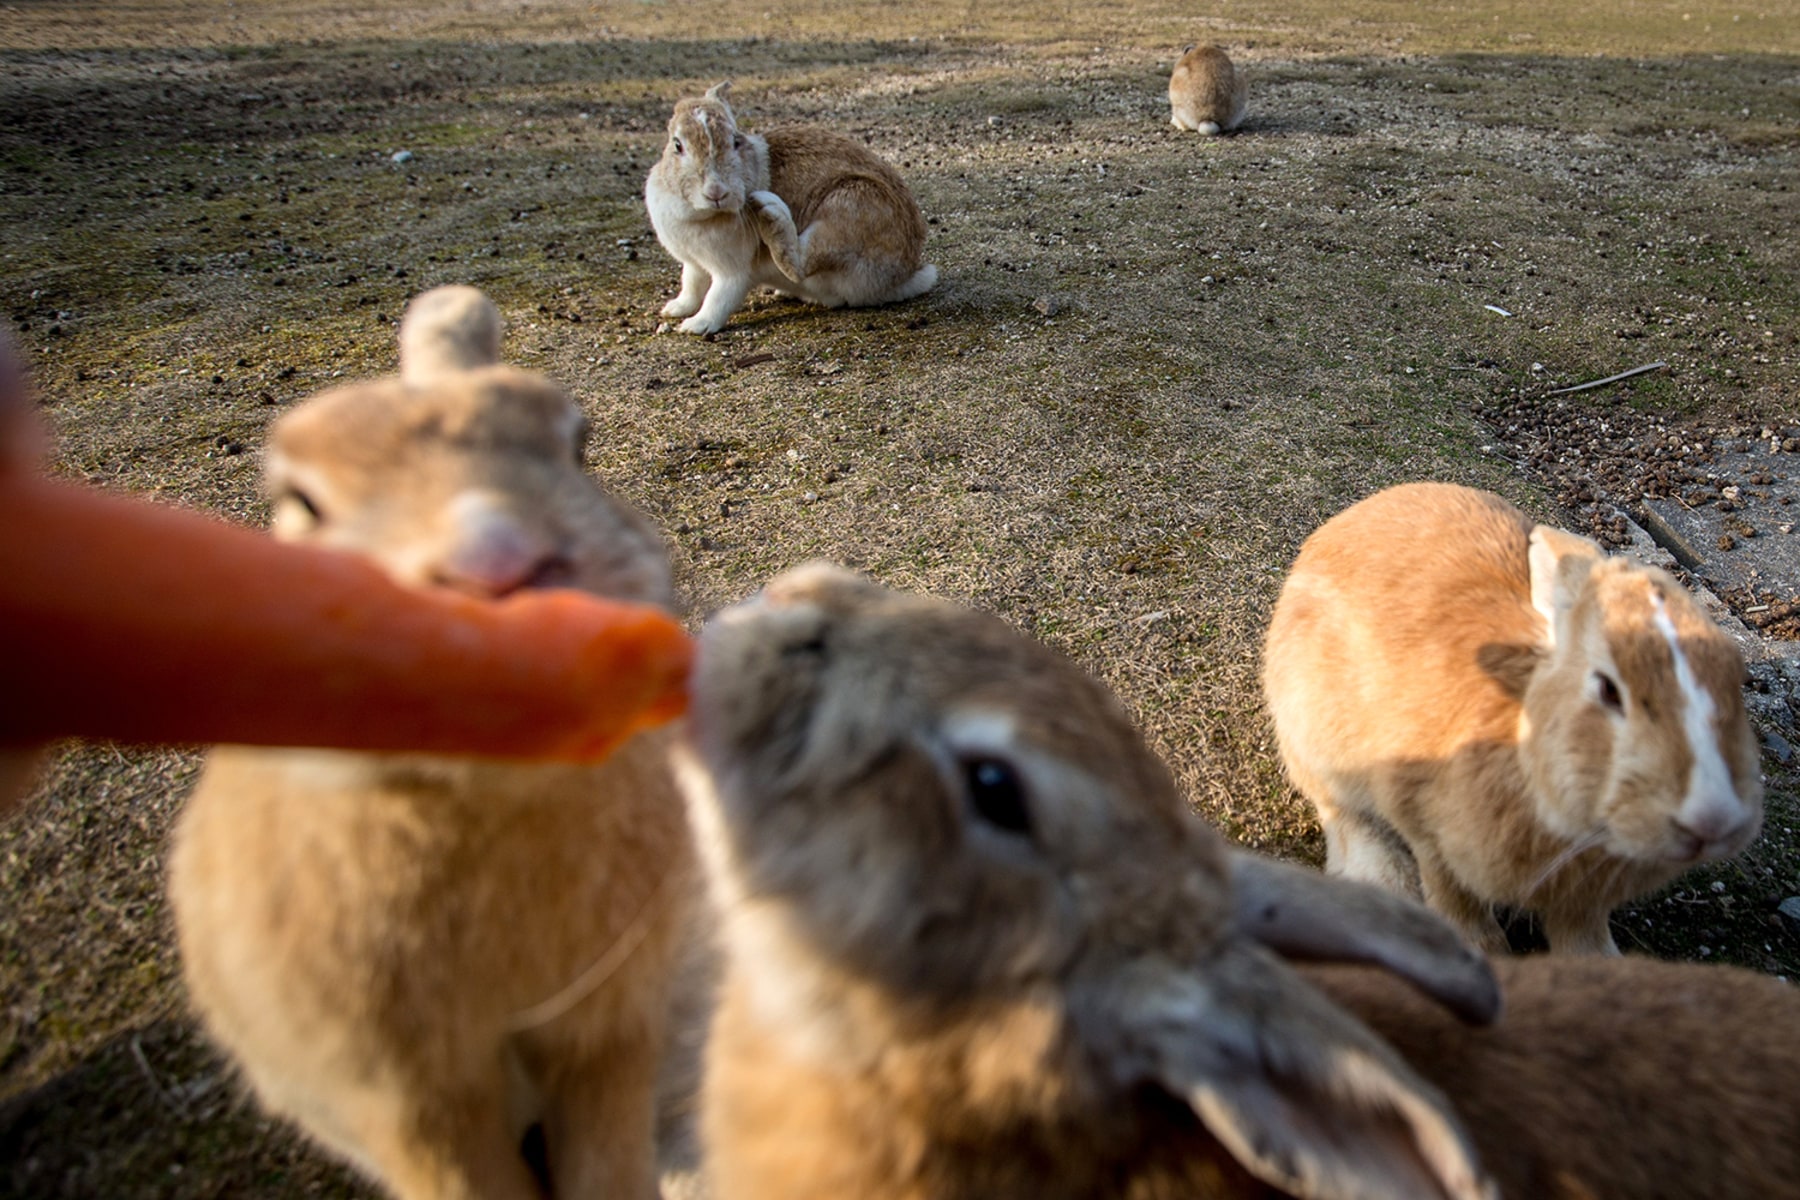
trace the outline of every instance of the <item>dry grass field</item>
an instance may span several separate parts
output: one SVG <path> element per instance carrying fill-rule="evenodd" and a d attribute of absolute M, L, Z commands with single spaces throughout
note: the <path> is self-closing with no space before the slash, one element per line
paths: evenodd
<path fill-rule="evenodd" d="M 743 595 L 782 566 L 820 556 L 993 610 L 1074 656 L 1117 689 L 1205 814 L 1241 841 L 1307 861 L 1321 856 L 1313 816 L 1282 780 L 1256 687 L 1259 639 L 1288 560 L 1314 525 L 1373 488 L 1424 477 L 1492 487 L 1544 519 L 1582 523 L 1518 454 L 1497 411 L 1601 414 L 1624 452 L 1648 437 L 1693 440 L 1800 425 L 1800 22 L 1786 0 L 1405 3 L 1244 0 L 1006 6 L 972 0 L 767 0 L 739 8 L 675 0 L 400 3 L 9 0 L 0 13 L 0 308 L 30 360 L 63 475 L 260 523 L 256 454 L 269 420 L 331 382 L 393 369 L 395 322 L 410 294 L 447 281 L 485 287 L 508 318 L 507 357 L 557 377 L 595 419 L 594 471 L 663 525 L 696 615 Z M 73 745 L 55 753 L 31 804 L 0 830 L 0 1193 L 9 1196 L 350 1196 L 368 1191 L 253 1112 L 187 1019 L 160 886 L 166 833 L 198 766 L 197 753 Z M 828 313 L 764 295 L 710 342 L 658 330 L 678 272 L 651 235 L 640 192 L 674 100 L 726 77 L 746 126 L 812 121 L 853 133 L 903 168 L 929 218 L 938 289 L 893 309 Z M 1620 915 L 1628 950 L 1800 971 L 1800 942 L 1772 913 L 1800 884 L 1795 778 L 1771 756 L 1768 834 L 1750 851 Z M 1252 73 L 1250 118 L 1239 135 L 1207 141 L 1169 129 L 1163 87 L 1183 44 L 1220 41 Z M 1661 359 L 1668 370 L 1554 400 L 1544 390 Z"/>

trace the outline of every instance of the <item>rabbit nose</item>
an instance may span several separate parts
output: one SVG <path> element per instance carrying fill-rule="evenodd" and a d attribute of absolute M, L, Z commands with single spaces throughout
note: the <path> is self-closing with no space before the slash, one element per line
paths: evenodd
<path fill-rule="evenodd" d="M 571 583 L 575 565 L 544 538 L 530 530 L 515 517 L 484 498 L 465 498 L 451 506 L 455 516 L 450 544 L 433 571 L 433 582 L 471 594 L 494 599 L 528 587 L 551 587 Z"/>
<path fill-rule="evenodd" d="M 434 573 L 434 581 L 440 585 L 486 598 L 499 598 L 526 588 L 543 588 L 569 585 L 574 579 L 574 566 L 567 557 L 502 539 L 485 539 L 479 542 L 459 544 Z"/>
<path fill-rule="evenodd" d="M 1690 813 L 1684 811 L 1673 819 L 1677 859 L 1689 861 L 1715 856 L 1721 848 L 1731 845 L 1742 831 L 1747 813 L 1722 805 L 1715 805 Z"/>
<path fill-rule="evenodd" d="M 730 194 L 730 189 L 722 183 L 714 181 L 706 184 L 702 190 L 703 197 L 710 203 L 717 205 L 722 204 Z"/>

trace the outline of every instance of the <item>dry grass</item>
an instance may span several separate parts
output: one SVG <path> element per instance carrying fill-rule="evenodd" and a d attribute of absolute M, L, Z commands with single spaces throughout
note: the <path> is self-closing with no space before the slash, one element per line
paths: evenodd
<path fill-rule="evenodd" d="M 269 418 L 334 378 L 391 369 L 393 323 L 409 294 L 444 281 L 485 286 L 509 317 L 508 355 L 568 384 L 596 417 L 598 473 L 663 523 L 698 612 L 743 595 L 780 567 L 818 555 L 993 609 L 1090 665 L 1124 696 L 1202 810 L 1239 838 L 1287 855 L 1317 856 L 1313 822 L 1274 768 L 1256 689 L 1257 642 L 1287 560 L 1314 524 L 1373 487 L 1423 477 L 1475 482 L 1556 516 L 1471 414 L 1479 402 L 1532 386 L 1534 362 L 1566 381 L 1665 358 L 1672 373 L 1581 398 L 1700 420 L 1794 421 L 1800 280 L 1790 187 L 1800 149 L 1800 32 L 1776 6 L 1471 4 L 1432 17 L 1392 2 L 1181 5 L 762 4 L 737 28 L 701 4 L 198 5 L 29 5 L 0 10 L 0 300 L 33 360 L 65 473 L 259 521 L 254 452 Z M 37 1195 L 296 1195 L 355 1188 L 242 1109 L 186 1025 L 159 892 L 162 842 L 194 756 L 76 747 L 59 755 L 32 810 L 0 832 L 0 1090 L 16 1096 L 0 1120 L 0 1192 Z M 940 289 L 900 309 L 834 314 L 763 298 L 711 343 L 654 332 L 677 273 L 651 237 L 638 194 L 674 97 L 728 75 L 748 124 L 818 121 L 855 132 L 904 167 L 931 219 Z M 1765 921 L 1770 898 L 1800 891 L 1792 783 L 1777 779 L 1768 838 L 1753 854 L 1627 916 L 1624 932 L 1653 952 L 1800 969 L 1800 946 Z M 1253 71 L 1251 120 L 1240 137 L 1204 142 L 1169 131 L 1161 91 L 1175 50 L 1199 37 L 1225 41 Z"/>

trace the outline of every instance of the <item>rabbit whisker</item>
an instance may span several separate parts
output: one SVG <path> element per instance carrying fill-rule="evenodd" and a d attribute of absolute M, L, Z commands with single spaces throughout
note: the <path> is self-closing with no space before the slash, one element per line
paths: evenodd
<path fill-rule="evenodd" d="M 1588 850 L 1601 844 L 1607 832 L 1603 826 L 1593 829 L 1577 838 L 1554 857 L 1534 879 L 1525 891 L 1526 896 L 1534 896 L 1554 876 L 1575 859 Z M 1596 863 L 1589 866 L 1589 874 L 1601 864 Z"/>
<path fill-rule="evenodd" d="M 661 899 L 669 884 L 670 876 L 665 875 L 639 907 L 628 926 L 583 972 L 552 996 L 514 1015 L 504 1026 L 511 1033 L 522 1033 L 549 1023 L 564 1015 L 603 984 L 643 942 L 649 931 L 652 920 L 661 910 Z"/>

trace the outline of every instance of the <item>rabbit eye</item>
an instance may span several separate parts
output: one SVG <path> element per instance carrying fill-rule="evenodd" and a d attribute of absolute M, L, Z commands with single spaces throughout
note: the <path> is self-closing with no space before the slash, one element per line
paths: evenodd
<path fill-rule="evenodd" d="M 1613 712 L 1622 714 L 1624 706 L 1622 694 L 1616 682 L 1604 672 L 1596 672 L 1594 676 L 1594 689 L 1596 698 L 1602 706 Z"/>
<path fill-rule="evenodd" d="M 685 154 L 685 147 L 679 138 L 672 138 L 670 143 L 671 147 L 677 155 L 681 155 Z"/>
<path fill-rule="evenodd" d="M 997 758 L 979 757 L 964 760 L 961 765 L 970 806 L 977 817 L 993 827 L 1012 834 L 1030 837 L 1032 823 L 1022 784 L 1012 765 Z"/>
<path fill-rule="evenodd" d="M 783 656 L 789 658 L 814 658 L 823 656 L 827 648 L 824 632 L 816 632 L 809 637 L 786 644 L 781 648 Z"/>
<path fill-rule="evenodd" d="M 280 501 L 298 506 L 315 525 L 323 521 L 322 513 L 316 503 L 304 492 L 297 488 L 290 487 L 285 490 L 279 498 Z"/>
<path fill-rule="evenodd" d="M 741 151 L 746 143 L 745 138 L 741 135 L 734 135 L 733 142 L 733 149 Z"/>

